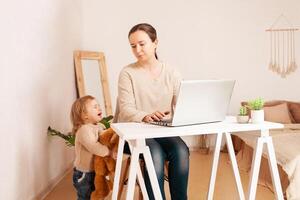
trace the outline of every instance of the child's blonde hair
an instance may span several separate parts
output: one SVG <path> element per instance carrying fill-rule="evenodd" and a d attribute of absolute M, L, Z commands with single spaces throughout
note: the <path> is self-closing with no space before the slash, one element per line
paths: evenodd
<path fill-rule="evenodd" d="M 71 109 L 71 113 L 70 115 L 73 126 L 72 133 L 75 134 L 78 129 L 84 124 L 84 121 L 83 114 L 86 114 L 86 105 L 88 101 L 96 99 L 92 96 L 88 95 L 83 97 L 82 97 L 76 100 L 73 104 Z"/>

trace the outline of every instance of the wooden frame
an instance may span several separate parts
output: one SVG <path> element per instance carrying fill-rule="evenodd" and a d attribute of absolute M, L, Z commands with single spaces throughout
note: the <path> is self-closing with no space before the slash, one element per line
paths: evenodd
<path fill-rule="evenodd" d="M 82 60 L 94 60 L 98 61 L 100 74 L 99 75 L 102 86 L 102 91 L 106 115 L 112 115 L 112 111 L 111 98 L 110 94 L 108 81 L 107 70 L 104 53 L 102 52 L 83 51 L 77 50 L 78 51 L 74 51 L 74 56 L 75 68 L 77 85 L 77 89 L 80 97 L 87 95 L 86 93 L 84 79 L 82 67 Z"/>

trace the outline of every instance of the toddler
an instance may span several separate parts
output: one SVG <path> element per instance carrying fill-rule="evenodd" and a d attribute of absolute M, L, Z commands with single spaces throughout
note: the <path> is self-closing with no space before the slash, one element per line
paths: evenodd
<path fill-rule="evenodd" d="M 94 97 L 88 95 L 80 98 L 75 101 L 72 106 L 71 113 L 71 119 L 73 126 L 72 132 L 76 135 L 75 142 L 75 156 L 73 178 L 73 184 L 77 191 L 78 200 L 89 200 L 91 193 L 95 190 L 94 181 L 95 176 L 93 160 L 94 155 L 102 156 L 102 157 L 106 156 L 110 154 L 109 149 L 105 146 L 98 142 L 99 133 L 103 130 L 97 123 L 102 119 L 102 113 L 100 107 L 98 103 Z"/>

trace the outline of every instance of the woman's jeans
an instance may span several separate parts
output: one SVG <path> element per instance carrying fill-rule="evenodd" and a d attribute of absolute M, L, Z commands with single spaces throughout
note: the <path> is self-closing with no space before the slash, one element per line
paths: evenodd
<path fill-rule="evenodd" d="M 85 172 L 85 173 L 75 169 L 74 167 L 73 174 L 73 184 L 77 191 L 77 199 L 80 200 L 90 200 L 91 193 L 95 190 L 94 181 L 95 176 L 95 172 Z"/>
<path fill-rule="evenodd" d="M 186 200 L 187 198 L 188 177 L 189 171 L 189 150 L 183 140 L 179 137 L 167 137 L 169 138 L 164 138 L 146 139 L 146 144 L 149 146 L 159 184 L 163 199 L 165 200 L 164 183 L 164 166 L 165 160 L 169 161 L 168 168 L 168 175 L 170 191 L 172 200 Z M 150 181 L 147 170 L 145 172 L 145 184 L 147 189 L 148 195 L 150 200 L 155 200 L 153 193 Z M 124 153 L 130 153 L 127 142 L 124 149 Z"/>

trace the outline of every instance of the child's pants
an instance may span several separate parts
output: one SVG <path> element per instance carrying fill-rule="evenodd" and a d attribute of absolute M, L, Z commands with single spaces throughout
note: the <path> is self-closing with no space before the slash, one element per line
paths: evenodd
<path fill-rule="evenodd" d="M 74 168 L 73 175 L 73 184 L 77 191 L 77 199 L 80 200 L 90 200 L 91 193 L 95 190 L 94 181 L 95 176 L 95 172 L 82 172 Z"/>

